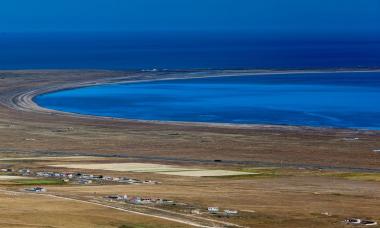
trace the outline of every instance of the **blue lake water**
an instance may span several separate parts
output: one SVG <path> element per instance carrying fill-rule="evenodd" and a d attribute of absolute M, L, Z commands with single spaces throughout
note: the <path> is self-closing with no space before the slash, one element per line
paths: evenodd
<path fill-rule="evenodd" d="M 52 68 L 69 69 L 147 69 L 158 68 L 165 69 L 214 68 L 222 69 L 241 68 L 271 68 L 281 69 L 295 68 L 299 69 L 310 68 L 316 68 L 320 69 L 346 67 L 352 68 L 361 67 L 380 67 L 380 35 L 360 33 L 354 34 L 328 34 L 324 36 L 313 34 L 256 34 L 245 32 L 163 32 L 110 33 L 80 32 L 74 33 L 62 32 L 58 33 L 0 33 L 0 69 L 47 69 Z"/>
<path fill-rule="evenodd" d="M 226 77 L 162 81 L 122 84 L 102 85 L 54 92 L 38 96 L 34 100 L 41 106 L 61 111 L 93 115 L 148 120 L 184 121 L 247 124 L 267 124 L 312 126 L 375 129 L 380 129 L 380 73 L 327 73 L 323 74 L 300 74 Z"/>

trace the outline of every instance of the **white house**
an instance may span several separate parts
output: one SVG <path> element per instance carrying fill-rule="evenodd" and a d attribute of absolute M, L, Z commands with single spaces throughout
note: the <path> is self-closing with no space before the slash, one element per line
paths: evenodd
<path fill-rule="evenodd" d="M 195 209 L 191 210 L 192 215 L 193 214 L 197 214 L 197 215 L 201 214 L 201 211 L 198 209 Z"/>
<path fill-rule="evenodd" d="M 219 208 L 217 207 L 208 207 L 208 212 L 213 213 L 218 213 L 219 212 Z"/>
<path fill-rule="evenodd" d="M 224 210 L 224 213 L 227 215 L 237 215 L 238 213 L 238 211 L 236 210 Z"/>
<path fill-rule="evenodd" d="M 85 179 L 83 180 L 79 180 L 79 184 L 91 184 L 92 182 L 92 180 L 89 180 Z"/>

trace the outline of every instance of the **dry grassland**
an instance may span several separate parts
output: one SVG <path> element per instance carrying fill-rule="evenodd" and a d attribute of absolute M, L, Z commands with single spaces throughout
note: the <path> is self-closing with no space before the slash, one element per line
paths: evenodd
<path fill-rule="evenodd" d="M 0 216 L 0 227 L 5 228 L 10 227 L 14 228 L 39 227 L 76 228 L 113 228 L 122 226 L 131 227 L 151 228 L 160 227 L 186 227 L 188 226 L 162 220 L 143 216 L 135 215 L 115 210 L 94 205 L 81 203 L 59 199 L 36 195 L 22 194 L 17 194 L 0 192 L 0 205 L 1 209 Z"/>

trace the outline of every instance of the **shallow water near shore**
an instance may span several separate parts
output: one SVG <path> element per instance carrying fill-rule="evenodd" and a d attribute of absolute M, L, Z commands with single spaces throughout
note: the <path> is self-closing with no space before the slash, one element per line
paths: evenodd
<path fill-rule="evenodd" d="M 35 98 L 35 102 L 42 107 L 67 112 L 91 115 L 146 120 L 199 122 L 241 124 L 266 124 L 348 128 L 371 129 L 380 129 L 380 73 L 329 73 L 247 76 L 220 77 L 196 79 L 160 81 L 101 85 L 54 92 L 41 95 Z"/>

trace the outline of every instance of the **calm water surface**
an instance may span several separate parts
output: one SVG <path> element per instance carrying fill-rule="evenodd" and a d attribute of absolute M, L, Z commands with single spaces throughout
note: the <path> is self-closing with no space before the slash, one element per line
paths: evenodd
<path fill-rule="evenodd" d="M 50 33 L 16 34 L 0 33 L 0 69 L 84 69 L 147 69 L 158 68 L 165 69 L 216 68 L 220 69 L 243 68 L 256 69 L 260 68 L 273 69 L 287 69 L 291 68 L 304 69 L 321 69 L 347 67 L 351 68 L 362 67 L 380 67 L 380 35 L 369 34 L 345 35 L 329 35 L 324 37 L 313 35 L 304 35 L 296 34 L 292 35 L 210 32 L 186 32 L 180 33 L 174 32 L 138 33 L 89 33 Z"/>
<path fill-rule="evenodd" d="M 206 122 L 248 124 L 267 124 L 292 125 L 376 129 L 380 129 L 380 73 L 331 73 L 327 74 L 311 74 L 227 77 L 164 81 L 96 86 L 55 92 L 38 96 L 35 100 L 41 106 L 61 111 L 93 115 L 148 120 Z"/>

